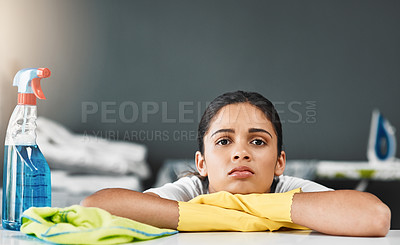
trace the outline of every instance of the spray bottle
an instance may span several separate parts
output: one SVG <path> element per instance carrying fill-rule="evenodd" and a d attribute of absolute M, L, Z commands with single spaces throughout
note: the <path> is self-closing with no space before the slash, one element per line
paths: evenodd
<path fill-rule="evenodd" d="M 370 131 L 367 155 L 369 162 L 373 164 L 375 163 L 392 162 L 395 160 L 396 152 L 396 144 L 395 129 L 386 118 L 383 117 L 379 110 L 375 109 L 372 113 L 372 117 Z"/>
<path fill-rule="evenodd" d="M 13 85 L 18 87 L 18 104 L 14 110 L 10 119 L 6 134 L 5 145 L 3 180 L 2 222 L 3 228 L 11 230 L 19 230 L 21 225 L 21 216 L 24 211 L 31 207 L 42 207 L 51 206 L 51 180 L 50 169 L 42 153 L 36 143 L 36 121 L 37 115 L 36 98 L 42 99 L 46 99 L 42 91 L 40 84 L 40 79 L 49 77 L 51 73 L 48 68 L 29 68 L 18 71 L 14 79 Z"/>

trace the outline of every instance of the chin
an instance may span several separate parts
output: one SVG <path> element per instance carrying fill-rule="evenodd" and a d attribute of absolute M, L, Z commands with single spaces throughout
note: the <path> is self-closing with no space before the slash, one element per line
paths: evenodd
<path fill-rule="evenodd" d="M 225 191 L 227 191 L 233 194 L 257 194 L 265 193 L 269 192 L 269 189 L 266 188 L 261 190 L 259 186 L 246 186 L 246 184 L 242 183 L 237 186 L 228 187 Z"/>

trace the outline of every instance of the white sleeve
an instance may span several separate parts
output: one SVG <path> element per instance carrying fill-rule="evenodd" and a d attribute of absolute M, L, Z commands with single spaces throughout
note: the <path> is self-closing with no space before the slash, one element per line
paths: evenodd
<path fill-rule="evenodd" d="M 281 175 L 277 184 L 275 192 L 277 193 L 281 193 L 289 191 L 294 189 L 301 188 L 303 192 L 313 192 L 328 191 L 332 191 L 333 189 L 324 186 L 315 182 L 309 180 L 305 180 L 300 178 L 288 176 L 285 176 Z"/>
<path fill-rule="evenodd" d="M 196 176 L 190 177 L 184 177 L 172 183 L 168 183 L 160 187 L 156 188 L 152 188 L 143 192 L 145 193 L 150 192 L 154 193 L 163 198 L 178 201 L 188 201 L 199 195 L 208 194 L 208 188 L 205 183 Z"/>

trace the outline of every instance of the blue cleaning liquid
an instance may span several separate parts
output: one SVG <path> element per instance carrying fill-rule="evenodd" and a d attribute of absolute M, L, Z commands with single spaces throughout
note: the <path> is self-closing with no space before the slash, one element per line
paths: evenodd
<path fill-rule="evenodd" d="M 2 214 L 2 222 L 3 228 L 13 230 L 19 230 L 21 225 L 21 216 L 24 211 L 31 207 L 51 207 L 51 178 L 50 169 L 42 153 L 37 145 L 5 145 L 4 164 L 3 189 Z"/>
<path fill-rule="evenodd" d="M 377 135 L 377 139 L 375 145 L 375 149 L 377 157 L 381 160 L 386 160 L 389 158 L 390 150 L 391 145 L 390 144 L 390 137 L 388 132 L 386 128 L 385 127 L 384 118 L 380 115 L 379 114 L 378 120 Z"/>

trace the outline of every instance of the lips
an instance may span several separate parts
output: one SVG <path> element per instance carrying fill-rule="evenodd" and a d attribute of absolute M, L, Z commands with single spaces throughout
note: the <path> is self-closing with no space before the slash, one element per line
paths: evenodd
<path fill-rule="evenodd" d="M 245 166 L 234 167 L 231 171 L 229 171 L 228 175 L 232 177 L 241 179 L 250 177 L 254 175 L 254 171 L 249 167 Z"/>

